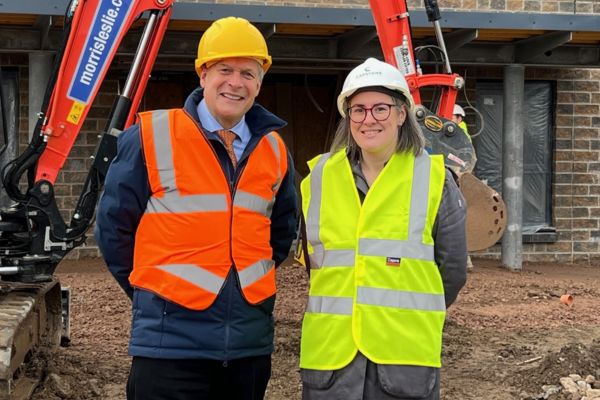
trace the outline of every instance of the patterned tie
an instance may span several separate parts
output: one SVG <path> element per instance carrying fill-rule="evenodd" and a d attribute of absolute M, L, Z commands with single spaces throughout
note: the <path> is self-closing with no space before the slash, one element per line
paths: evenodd
<path fill-rule="evenodd" d="M 234 132 L 227 130 L 217 130 L 216 133 L 220 137 L 229 156 L 232 162 L 234 169 L 237 165 L 237 158 L 233 148 L 233 144 L 234 140 L 238 137 Z"/>

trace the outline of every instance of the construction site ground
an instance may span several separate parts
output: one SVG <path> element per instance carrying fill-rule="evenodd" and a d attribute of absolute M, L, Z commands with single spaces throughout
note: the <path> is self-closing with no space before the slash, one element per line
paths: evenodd
<path fill-rule="evenodd" d="M 499 261 L 474 260 L 474 268 L 456 303 L 449 309 L 444 333 L 441 399 L 447 400 L 483 399 L 488 400 L 529 399 L 542 392 L 542 385 L 559 385 L 560 377 L 575 374 L 600 376 L 600 266 L 560 264 L 525 264 L 522 273 L 501 269 Z M 129 300 L 107 271 L 102 260 L 64 261 L 56 271 L 63 285 L 72 289 L 71 343 L 52 354 L 39 354 L 34 361 L 36 367 L 43 369 L 45 378 L 34 394 L 34 399 L 125 399 L 125 387 L 131 360 L 127 355 L 131 313 Z M 279 288 L 275 314 L 276 328 L 272 375 L 266 398 L 270 400 L 301 399 L 301 390 L 298 362 L 302 316 L 307 297 L 308 285 L 306 272 L 303 267 L 287 262 L 276 272 Z M 565 292 L 574 296 L 574 307 L 569 307 L 560 303 L 558 295 Z M 570 398 L 561 394 L 550 397 L 557 400 Z"/>

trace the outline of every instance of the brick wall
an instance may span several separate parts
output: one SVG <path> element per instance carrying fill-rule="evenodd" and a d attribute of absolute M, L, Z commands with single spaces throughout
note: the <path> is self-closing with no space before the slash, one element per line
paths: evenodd
<path fill-rule="evenodd" d="M 439 0 L 441 10 L 472 11 L 494 11 L 542 13 L 587 14 L 600 14 L 600 4 L 597 0 L 589 1 L 533 0 Z M 177 0 L 183 2 L 222 4 L 262 5 L 279 6 L 320 7 L 343 8 L 369 8 L 369 0 Z M 423 2 L 419 0 L 408 0 L 409 9 L 423 10 Z"/>
<path fill-rule="evenodd" d="M 555 243 L 524 243 L 523 248 L 523 261 L 595 262 L 600 260 L 600 228 L 599 224 L 600 208 L 600 69 L 574 69 L 526 68 L 525 73 L 526 79 L 538 79 L 556 81 L 556 102 L 554 106 L 552 196 L 552 224 L 557 230 L 559 240 Z M 478 68 L 468 68 L 467 84 L 469 100 L 474 104 L 475 96 L 475 79 L 480 78 L 502 78 L 502 68 Z M 500 257 L 500 246 L 494 246 L 486 251 L 473 253 L 474 257 L 495 258 Z M 459 69 L 459 73 L 465 74 L 464 69 Z"/>

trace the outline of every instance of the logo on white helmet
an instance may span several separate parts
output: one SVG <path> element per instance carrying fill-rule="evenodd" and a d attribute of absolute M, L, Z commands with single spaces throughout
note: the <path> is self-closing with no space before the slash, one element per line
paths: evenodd
<path fill-rule="evenodd" d="M 355 79 L 359 79 L 365 77 L 371 76 L 382 75 L 382 71 L 371 71 L 371 67 L 366 66 L 364 69 L 365 72 L 357 74 L 355 77 Z"/>

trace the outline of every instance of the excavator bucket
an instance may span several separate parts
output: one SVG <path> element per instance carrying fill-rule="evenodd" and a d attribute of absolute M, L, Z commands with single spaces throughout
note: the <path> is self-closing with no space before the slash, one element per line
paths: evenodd
<path fill-rule="evenodd" d="M 483 250 L 495 244 L 503 234 L 506 224 L 506 208 L 503 201 L 498 193 L 471 174 L 476 162 L 475 152 L 470 140 L 464 131 L 452 121 L 436 115 L 432 113 L 423 106 L 417 106 L 415 113 L 424 135 L 427 149 L 432 153 L 444 156 L 445 165 L 457 172 L 460 177 L 458 183 L 461 191 L 467 202 L 467 241 L 469 251 Z"/>
<path fill-rule="evenodd" d="M 468 251 L 474 251 L 483 250 L 492 246 L 499 240 L 503 233 L 506 226 L 506 208 L 504 203 L 499 194 L 470 173 L 463 173 L 458 180 L 459 187 L 467 203 L 467 219 L 466 224 Z"/>

